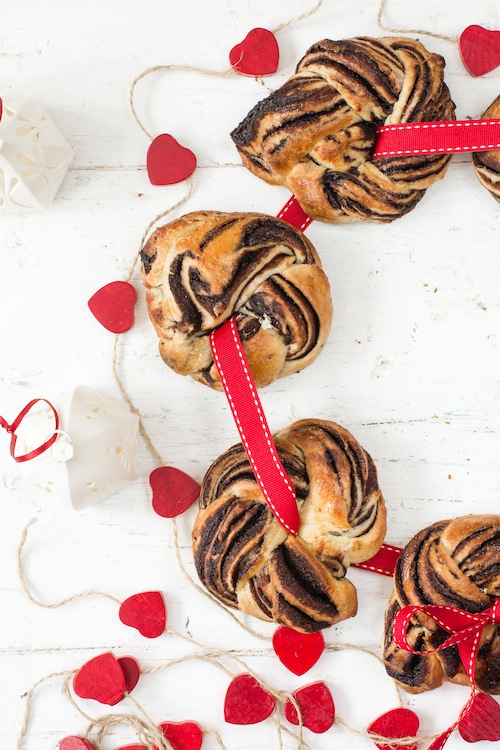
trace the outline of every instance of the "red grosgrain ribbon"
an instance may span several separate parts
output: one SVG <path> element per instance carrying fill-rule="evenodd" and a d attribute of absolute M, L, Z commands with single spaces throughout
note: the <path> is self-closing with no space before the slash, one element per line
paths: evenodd
<path fill-rule="evenodd" d="M 403 123 L 376 127 L 377 137 L 375 148 L 372 154 L 373 159 L 425 154 L 484 151 L 500 149 L 500 119 L 485 120 L 419 122 Z"/>
<path fill-rule="evenodd" d="M 297 506 L 295 489 L 284 468 L 278 455 L 241 342 L 234 316 L 210 334 L 210 342 L 215 364 L 217 369 L 244 447 L 250 462 L 254 474 L 266 501 L 274 515 L 283 527 L 292 535 L 296 535 L 301 524 Z"/>
<path fill-rule="evenodd" d="M 430 655 L 454 645 L 457 646 L 461 660 L 471 684 L 471 694 L 468 701 L 463 708 L 457 721 L 437 738 L 430 746 L 428 750 L 441 750 L 452 732 L 471 709 L 474 699 L 478 692 L 475 685 L 475 671 L 481 635 L 484 628 L 491 624 L 500 624 L 500 599 L 497 599 L 492 607 L 475 614 L 445 605 L 404 606 L 397 614 L 393 623 L 393 639 L 399 647 L 408 652 L 421 656 Z M 411 619 L 415 613 L 421 613 L 427 615 L 451 636 L 433 650 L 417 651 L 411 648 L 407 638 L 407 630 Z"/>
<path fill-rule="evenodd" d="M 29 402 L 16 417 L 10 426 L 4 418 L 0 416 L 0 426 L 8 432 L 11 436 L 10 449 L 10 453 L 16 462 L 24 462 L 32 459 L 40 455 L 54 444 L 58 436 L 57 430 L 59 429 L 59 417 L 57 412 L 53 405 L 47 400 L 43 398 L 38 398 Z M 50 408 L 54 417 L 54 433 L 42 444 L 28 453 L 18 456 L 15 455 L 15 449 L 17 438 L 16 431 L 30 410 L 39 402 L 45 402 Z"/>
<path fill-rule="evenodd" d="M 390 577 L 394 575 L 396 563 L 403 550 L 400 548 L 389 545 L 383 544 L 379 552 L 370 559 L 364 562 L 354 564 L 352 566 Z"/>
<path fill-rule="evenodd" d="M 288 201 L 278 214 L 276 217 L 288 223 L 303 232 L 310 224 L 313 220 L 302 208 L 293 194 Z"/>

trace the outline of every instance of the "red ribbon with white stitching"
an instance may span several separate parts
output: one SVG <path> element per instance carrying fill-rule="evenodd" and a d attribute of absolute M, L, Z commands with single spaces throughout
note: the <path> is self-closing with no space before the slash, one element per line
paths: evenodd
<path fill-rule="evenodd" d="M 10 425 L 4 418 L 0 416 L 0 427 L 4 429 L 11 435 L 10 448 L 10 453 L 16 462 L 24 462 L 32 459 L 40 455 L 54 444 L 58 436 L 57 432 L 59 428 L 59 417 L 57 412 L 53 405 L 46 399 L 42 398 L 38 398 L 31 401 L 24 407 Z M 40 402 L 45 402 L 50 408 L 54 417 L 54 431 L 52 435 L 38 447 L 24 454 L 17 456 L 15 454 L 15 448 L 17 440 L 16 432 L 23 420 L 35 405 Z"/>

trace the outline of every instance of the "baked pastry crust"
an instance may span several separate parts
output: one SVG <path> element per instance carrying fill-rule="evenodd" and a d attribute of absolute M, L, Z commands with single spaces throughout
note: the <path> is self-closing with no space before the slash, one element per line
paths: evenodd
<path fill-rule="evenodd" d="M 385 625 L 384 659 L 387 672 L 409 693 L 419 693 L 439 687 L 445 680 L 464 685 L 470 684 L 455 646 L 421 658 L 403 650 L 392 640 L 392 624 L 395 616 L 402 606 L 437 604 L 451 606 L 473 613 L 489 608 L 500 595 L 500 515 L 468 515 L 453 520 L 436 523 L 418 533 L 404 549 L 397 563 L 394 579 L 395 587 L 386 610 Z M 500 625 L 489 625 L 484 628 L 481 638 L 475 678 L 478 689 L 491 694 L 500 694 Z M 407 640 L 416 651 L 432 650 L 450 636 L 427 616 L 419 614 L 410 621 Z"/>
<path fill-rule="evenodd" d="M 268 183 L 286 185 L 293 193 L 306 213 L 313 218 L 334 223 L 362 220 L 389 222 L 407 213 L 418 203 L 430 185 L 445 175 L 450 155 L 439 155 L 370 159 L 378 126 L 404 122 L 454 119 L 454 106 L 443 77 L 445 63 L 441 56 L 429 52 L 417 41 L 405 38 L 379 38 L 358 37 L 341 41 L 323 40 L 312 46 L 298 64 L 294 75 L 278 89 L 256 105 L 231 135 L 245 166 Z"/>
<path fill-rule="evenodd" d="M 143 275 L 149 315 L 159 337 L 159 350 L 164 361 L 179 374 L 187 375 L 220 391 L 221 385 L 210 348 L 209 333 L 235 314 L 237 325 L 256 385 L 264 386 L 279 378 L 299 371 L 313 362 L 326 342 L 333 315 L 329 284 L 314 246 L 302 233 L 277 218 L 255 213 L 226 213 L 200 210 L 156 229 L 141 252 Z"/>
<path fill-rule="evenodd" d="M 332 422 L 311 419 L 298 421 L 274 436 L 279 456 L 296 489 L 301 524 L 297 537 L 288 535 L 267 506 L 252 472 L 250 464 L 241 444 L 235 445 L 215 461 L 204 478 L 200 494 L 200 508 L 193 530 L 193 549 L 196 568 L 200 579 L 213 595 L 225 604 L 262 619 L 276 622 L 303 632 L 313 632 L 355 615 L 357 610 L 356 588 L 345 576 L 348 565 L 371 558 L 381 548 L 386 530 L 386 514 L 384 501 L 378 485 L 376 468 L 370 456 L 347 430 Z"/>
<path fill-rule="evenodd" d="M 493 151 L 475 152 L 472 156 L 473 164 L 478 178 L 481 183 L 490 193 L 497 202 L 500 202 L 500 150 Z M 481 119 L 500 119 L 500 94 L 483 114 Z"/>

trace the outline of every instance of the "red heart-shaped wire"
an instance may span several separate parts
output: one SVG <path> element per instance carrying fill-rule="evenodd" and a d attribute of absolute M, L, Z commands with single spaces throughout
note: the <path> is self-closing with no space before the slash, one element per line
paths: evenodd
<path fill-rule="evenodd" d="M 125 683 L 125 691 L 130 694 L 137 684 L 140 676 L 140 666 L 136 659 L 132 657 L 122 657 L 117 659 L 117 660 L 124 675 Z"/>
<path fill-rule="evenodd" d="M 203 740 L 203 732 L 200 726 L 196 722 L 186 721 L 184 722 L 162 722 L 159 726 L 165 736 L 172 746 L 174 750 L 200 750 Z"/>
<path fill-rule="evenodd" d="M 117 334 L 123 333 L 129 330 L 134 324 L 134 308 L 137 296 L 136 292 L 133 286 L 127 282 L 119 281 L 114 281 L 102 287 L 89 299 L 88 304 L 89 309 L 102 326 L 111 332 Z"/>
<path fill-rule="evenodd" d="M 488 30 L 478 25 L 469 25 L 462 33 L 459 39 L 459 51 L 464 65 L 470 74 L 475 77 L 484 75 L 493 70 L 500 65 L 500 31 L 496 31 Z"/>
<path fill-rule="evenodd" d="M 180 470 L 173 467 L 159 467 L 150 474 L 150 483 L 153 495 L 152 500 L 153 509 L 159 515 L 166 518 L 173 518 L 185 512 L 195 501 L 199 495 L 200 487 L 191 477 Z"/>
<path fill-rule="evenodd" d="M 377 718 L 368 726 L 367 731 L 376 735 L 389 739 L 399 739 L 405 737 L 414 737 L 419 727 L 419 720 L 417 715 L 411 710 L 404 708 L 397 708 L 385 713 Z M 395 743 L 390 746 L 395 750 L 416 750 L 416 744 L 402 746 Z M 387 750 L 387 745 L 378 744 L 375 742 L 376 746 L 381 750 Z"/>
<path fill-rule="evenodd" d="M 496 741 L 500 741 L 500 706 L 492 696 L 483 693 L 479 693 L 474 696 L 468 709 L 465 711 L 458 724 L 458 729 L 460 734 L 465 741 L 472 743 L 483 740 Z"/>
<path fill-rule="evenodd" d="M 147 170 L 150 181 L 153 185 L 168 185 L 178 183 L 186 179 L 194 172 L 197 163 L 195 153 L 179 144 L 177 140 L 168 134 L 161 134 L 154 139 L 148 149 L 147 156 Z"/>
<path fill-rule="evenodd" d="M 151 638 L 156 638 L 162 634 L 165 630 L 167 614 L 166 607 L 162 594 L 157 591 L 151 591 L 135 594 L 126 599 L 121 605 L 119 611 L 119 617 L 122 623 L 138 630 L 144 637 Z"/>
<path fill-rule="evenodd" d="M 275 699 L 259 683 L 254 677 L 246 673 L 235 676 L 231 682 L 226 693 L 224 705 L 224 713 L 225 721 L 232 724 L 243 725 L 258 723 L 269 717 L 275 708 Z"/>
<path fill-rule="evenodd" d="M 299 707 L 303 726 L 315 733 L 324 733 L 333 725 L 335 717 L 335 708 L 331 692 L 324 682 L 319 681 L 300 688 L 292 693 L 293 696 Z M 284 711 L 286 719 L 293 724 L 298 725 L 299 720 L 297 712 L 292 702 L 288 699 L 285 704 Z"/>
<path fill-rule="evenodd" d="M 60 741 L 59 746 L 59 750 L 95 750 L 95 746 L 88 740 L 84 738 L 77 736 L 67 736 Z"/>
<path fill-rule="evenodd" d="M 107 705 L 115 705 L 123 698 L 125 691 L 125 676 L 119 663 L 112 653 L 108 652 L 91 659 L 80 668 L 73 678 L 73 690 L 80 698 L 91 699 Z"/>
<path fill-rule="evenodd" d="M 296 675 L 304 675 L 318 661 L 324 649 L 324 638 L 321 632 L 304 634 L 287 627 L 281 626 L 275 632 L 272 640 L 274 651 L 284 666 Z"/>
<path fill-rule="evenodd" d="M 229 54 L 230 63 L 234 70 L 240 74 L 254 77 L 258 77 L 272 75 L 277 70 L 279 59 L 279 49 L 277 41 L 273 33 L 267 29 L 261 28 L 254 28 L 247 35 L 243 41 L 232 48 Z"/>

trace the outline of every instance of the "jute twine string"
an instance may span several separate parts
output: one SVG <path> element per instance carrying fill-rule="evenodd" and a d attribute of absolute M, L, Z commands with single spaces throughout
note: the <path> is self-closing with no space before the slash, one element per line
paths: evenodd
<path fill-rule="evenodd" d="M 383 30 L 398 34 L 411 34 L 424 35 L 443 40 L 455 43 L 459 42 L 458 37 L 453 37 L 420 29 L 401 29 L 388 26 L 382 22 L 382 17 L 386 0 L 380 0 L 379 10 L 377 16 L 377 25 Z"/>

